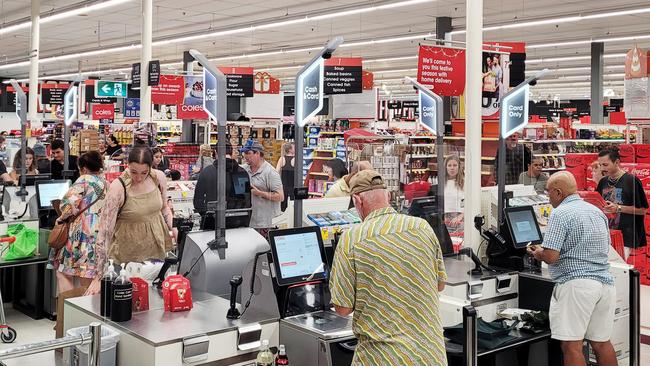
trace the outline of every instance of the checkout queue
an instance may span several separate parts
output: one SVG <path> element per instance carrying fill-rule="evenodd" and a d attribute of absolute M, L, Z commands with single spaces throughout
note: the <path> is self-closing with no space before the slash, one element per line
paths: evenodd
<path fill-rule="evenodd" d="M 529 318 L 515 315 L 511 323 L 483 314 L 482 320 L 500 342 L 491 353 L 488 344 L 478 347 L 493 364 L 510 364 L 513 356 L 518 364 L 552 364 L 552 350 L 560 348 L 565 365 L 584 365 L 583 341 L 588 341 L 599 365 L 617 365 L 617 356 L 611 341 L 617 296 L 608 258 L 610 249 L 609 220 L 601 211 L 578 197 L 574 177 L 566 171 L 552 175 L 544 187 L 554 208 L 543 236 L 532 209 L 510 210 L 505 216 L 507 229 L 490 236 L 478 228 L 495 245 L 507 247 L 507 255 L 532 263 L 516 270 L 483 264 L 470 250 L 454 254 L 447 231 L 434 208 L 422 206 L 405 214 L 391 206 L 390 196 L 381 176 L 366 162 L 339 179 L 361 222 L 347 228 L 327 246 L 319 228 L 313 226 L 275 230 L 273 222 L 286 195 L 279 171 L 264 160 L 264 147 L 252 139 L 239 151 L 245 162 L 241 167 L 233 157 L 232 145 L 226 148 L 226 247 L 214 246 L 215 210 L 218 159 L 198 172 L 193 205 L 201 217 L 199 230 L 179 233 L 168 198 L 166 171 L 156 170 L 154 152 L 146 146 L 134 147 L 125 155 L 127 168 L 109 184 L 101 173 L 103 156 L 96 151 L 70 158 L 70 172 L 63 171 L 62 140 L 51 143 L 50 177 L 53 181 L 70 180 L 61 199 L 56 223 L 70 222 L 68 238 L 60 248 L 51 248 L 49 267 L 56 272 L 60 292 L 84 287 L 86 296 L 102 297 L 102 310 L 91 298 L 66 300 L 66 326 L 87 320 L 78 315 L 80 308 L 123 333 L 123 341 L 134 334 L 144 340 L 148 335 L 138 332 L 131 316 L 152 321 L 131 307 L 128 316 L 106 317 L 106 301 L 115 305 L 128 299 L 104 298 L 106 275 L 125 284 L 127 264 L 155 260 L 176 265 L 178 275 L 166 277 L 161 294 L 149 285 L 148 302 L 154 312 L 154 298 L 163 298 L 165 310 L 174 310 L 164 290 L 177 287 L 176 310 L 200 311 L 205 305 L 224 309 L 219 330 L 202 323 L 202 347 L 191 351 L 194 362 L 215 362 L 211 340 L 214 331 L 238 334 L 225 364 L 240 365 L 255 358 L 261 344 L 282 345 L 292 365 L 461 365 L 458 334 L 443 315 L 444 308 L 462 309 L 464 305 L 489 306 L 477 300 L 476 282 L 484 289 L 494 280 L 499 294 L 492 303 L 498 302 L 505 292 L 512 306 L 514 280 L 528 270 L 534 280 L 551 284 L 552 294 Z M 619 170 L 617 150 L 606 150 L 598 160 L 606 176 L 597 187 L 607 202 L 606 212 L 619 215 L 622 227 L 644 213 L 648 206 L 645 195 L 627 194 L 626 174 Z M 41 146 L 35 146 L 25 164 L 42 167 Z M 525 353 L 516 348 L 530 338 L 532 342 L 548 341 L 548 346 L 541 351 L 531 345 Z M 633 247 L 645 245 L 645 235 L 623 231 Z M 117 361 L 137 358 L 126 344 L 118 347 Z M 0 161 L 0 177 L 9 185 L 16 181 Z M 163 365 L 181 365 L 185 353 L 177 360 L 167 360 Z M 459 282 L 468 296 L 455 297 Z M 187 340 L 171 337 L 165 344 Z M 548 265 L 548 273 L 539 269 L 542 262 Z M 529 320 L 548 317 L 548 323 Z M 613 189 L 624 190 L 612 198 Z M 157 347 L 153 336 L 146 341 Z M 255 323 L 260 329 L 244 329 Z M 472 261 L 463 259 L 461 254 L 468 254 Z M 30 174 L 42 174 L 29 168 Z M 128 293 L 129 305 L 134 294 Z"/>

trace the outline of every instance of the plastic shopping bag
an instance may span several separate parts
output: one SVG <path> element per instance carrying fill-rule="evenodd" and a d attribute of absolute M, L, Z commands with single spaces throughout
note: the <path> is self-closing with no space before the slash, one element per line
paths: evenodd
<path fill-rule="evenodd" d="M 23 224 L 17 224 L 8 226 L 7 233 L 8 236 L 14 236 L 16 239 L 11 245 L 4 257 L 5 260 L 17 260 L 32 257 L 36 251 L 38 243 L 38 234 L 36 230 L 28 228 Z"/>

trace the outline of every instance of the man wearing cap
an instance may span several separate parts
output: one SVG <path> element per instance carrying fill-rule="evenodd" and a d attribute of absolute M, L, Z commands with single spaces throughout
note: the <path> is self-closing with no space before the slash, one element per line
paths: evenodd
<path fill-rule="evenodd" d="M 353 330 L 359 341 L 352 365 L 447 365 L 446 354 L 439 308 L 438 293 L 443 290 L 446 276 L 441 248 L 432 229 L 425 220 L 397 213 L 390 205 L 388 192 L 380 174 L 372 170 L 363 170 L 350 179 L 350 188 L 354 204 L 363 222 L 344 232 L 335 253 L 330 281 L 332 300 L 337 313 L 345 317 L 354 311 Z"/>
<path fill-rule="evenodd" d="M 34 158 L 36 162 L 38 172 L 41 174 L 50 173 L 50 161 L 47 157 L 46 147 L 40 143 L 36 143 L 33 147 L 34 154 Z"/>
<path fill-rule="evenodd" d="M 266 237 L 269 229 L 273 227 L 272 222 L 273 218 L 280 214 L 280 204 L 284 198 L 282 182 L 279 174 L 272 165 L 264 159 L 264 147 L 257 141 L 252 139 L 247 141 L 245 145 L 240 150 L 244 157 L 246 163 L 243 167 L 250 176 L 251 190 L 252 215 L 250 223 L 250 227 L 257 229 L 262 235 Z"/>

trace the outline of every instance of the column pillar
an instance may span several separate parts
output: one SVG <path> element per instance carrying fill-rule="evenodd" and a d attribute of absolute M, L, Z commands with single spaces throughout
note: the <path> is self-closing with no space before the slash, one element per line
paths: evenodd
<path fill-rule="evenodd" d="M 141 51 L 141 76 L 140 99 L 141 108 L 140 113 L 140 122 L 151 122 L 151 112 L 152 108 L 151 97 L 151 89 L 148 83 L 148 65 L 152 58 L 152 23 L 153 11 L 152 0 L 142 0 L 142 23 L 141 42 L 142 46 Z"/>
<path fill-rule="evenodd" d="M 604 58 L 604 42 L 591 42 L 591 108 L 590 112 L 592 124 L 604 124 L 603 109 L 603 92 Z"/>
<path fill-rule="evenodd" d="M 483 0 L 466 0 L 466 22 L 467 26 L 466 41 L 466 81 L 465 96 L 466 100 L 465 137 L 465 170 L 464 233 L 464 245 L 477 251 L 480 241 L 480 236 L 473 224 L 474 217 L 480 213 L 481 207 L 481 166 L 482 102 L 482 88 L 481 69 L 483 36 L 482 32 L 483 22 Z"/>
<path fill-rule="evenodd" d="M 40 36 L 40 26 L 39 22 L 40 18 L 40 0 L 31 0 L 31 39 L 29 56 L 30 58 L 29 81 L 29 89 L 28 107 L 29 113 L 27 119 L 33 123 L 39 120 L 38 115 L 38 83 Z"/>
<path fill-rule="evenodd" d="M 192 119 L 182 119 L 182 131 L 181 142 L 197 142 L 198 136 L 194 136 L 194 132 L 195 130 L 192 124 Z M 192 74 L 193 70 L 193 65 L 194 59 L 192 55 L 188 51 L 184 51 L 183 56 L 183 70 L 185 75 Z M 209 134 L 210 128 L 210 124 L 208 121 L 206 129 L 206 136 L 204 136 L 204 143 L 210 143 Z"/>
<path fill-rule="evenodd" d="M 449 34 L 452 30 L 452 17 L 436 17 L 436 38 L 441 39 L 450 40 L 450 34 Z M 443 120 L 446 122 L 451 120 L 451 97 L 443 97 Z M 439 44 L 448 45 L 442 42 L 439 42 Z"/>

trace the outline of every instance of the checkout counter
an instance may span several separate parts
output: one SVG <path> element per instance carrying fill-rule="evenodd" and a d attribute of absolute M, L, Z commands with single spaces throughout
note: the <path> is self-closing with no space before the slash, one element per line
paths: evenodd
<path fill-rule="evenodd" d="M 250 365 L 258 351 L 262 339 L 269 339 L 271 346 L 285 345 L 291 364 L 298 366 L 350 366 L 356 344 L 350 317 L 341 317 L 329 308 L 330 298 L 328 286 L 329 260 L 324 243 L 322 227 L 308 226 L 271 231 L 268 242 L 252 229 L 239 227 L 226 230 L 227 248 L 212 249 L 209 244 L 215 233 L 211 231 L 189 233 L 180 261 L 179 273 L 186 273 L 192 284 L 194 308 L 188 312 L 170 313 L 163 310 L 161 296 L 156 288 L 150 288 L 150 311 L 134 313 L 132 321 L 117 324 L 99 317 L 99 296 L 66 299 L 64 329 L 81 326 L 100 320 L 122 333 L 117 352 L 118 365 L 151 364 L 166 366 L 191 364 Z M 546 270 L 522 258 L 516 261 L 524 268 L 482 268 L 465 255 L 452 253 L 444 231 L 435 230 L 446 248 L 445 264 L 448 277 L 445 289 L 440 295 L 441 318 L 445 327 L 461 324 L 466 335 L 462 344 L 446 343 L 450 365 L 501 365 L 524 364 L 544 366 L 560 364 L 559 344 L 550 339 L 550 330 L 533 333 L 513 329 L 509 334 L 512 340 L 491 349 L 479 347 L 477 323 L 479 317 L 486 321 L 497 320 L 504 309 L 515 308 L 547 311 L 554 284 Z M 610 269 L 616 279 L 617 295 L 616 318 L 612 340 L 621 364 L 638 365 L 639 289 L 638 273 L 628 266 L 613 251 Z M 542 241 L 534 210 L 518 208 L 506 217 L 515 232 L 508 234 L 504 244 L 487 237 L 499 245 L 520 246 L 524 243 Z M 228 319 L 225 315 L 243 313 L 240 318 Z"/>

